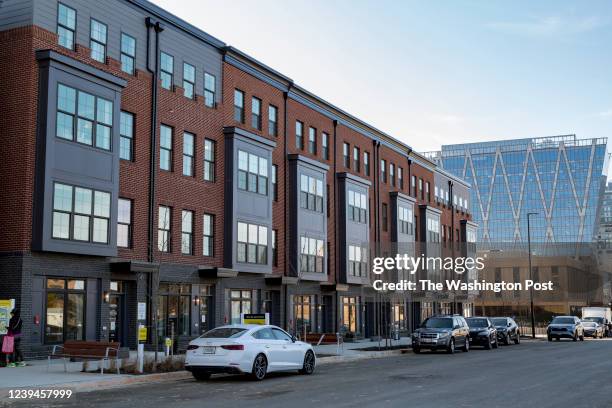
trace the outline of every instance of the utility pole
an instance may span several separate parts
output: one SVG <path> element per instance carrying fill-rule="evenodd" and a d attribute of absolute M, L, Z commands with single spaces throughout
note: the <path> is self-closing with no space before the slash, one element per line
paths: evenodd
<path fill-rule="evenodd" d="M 528 261 L 529 273 L 529 277 L 533 282 L 532 269 L 532 257 L 531 248 L 530 225 L 530 216 L 539 214 L 536 212 L 528 212 L 527 215 L 527 224 L 528 246 Z M 535 338 L 535 320 L 533 298 L 533 284 L 530 289 L 530 312 L 531 318 L 532 338 Z"/>

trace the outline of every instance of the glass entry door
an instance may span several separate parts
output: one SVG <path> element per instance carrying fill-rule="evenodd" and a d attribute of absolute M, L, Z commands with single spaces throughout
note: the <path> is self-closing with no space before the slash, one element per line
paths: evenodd
<path fill-rule="evenodd" d="M 110 286 L 111 292 L 109 298 L 109 341 L 114 342 L 119 342 L 121 346 L 126 346 L 126 341 L 125 337 L 127 332 L 125 313 L 126 313 L 124 287 L 123 282 L 117 281 L 112 281 Z"/>

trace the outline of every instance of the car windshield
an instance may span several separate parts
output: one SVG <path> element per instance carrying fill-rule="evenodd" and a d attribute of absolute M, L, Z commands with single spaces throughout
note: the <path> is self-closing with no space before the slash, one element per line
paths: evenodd
<path fill-rule="evenodd" d="M 505 318 L 494 318 L 493 320 L 492 318 L 492 323 L 496 326 L 506 326 L 507 322 L 507 319 Z"/>
<path fill-rule="evenodd" d="M 583 321 L 592 322 L 603 323 L 604 319 L 603 317 L 586 317 L 582 319 Z"/>
<path fill-rule="evenodd" d="M 557 317 L 553 319 L 552 324 L 574 324 L 574 319 L 570 317 Z"/>
<path fill-rule="evenodd" d="M 467 319 L 466 319 L 468 323 L 468 326 L 473 327 L 488 327 L 488 323 L 487 319 L 479 318 L 469 318 Z"/>
<path fill-rule="evenodd" d="M 447 328 L 449 329 L 453 327 L 452 320 L 451 318 L 428 318 L 423 322 L 422 327 L 425 328 Z"/>
<path fill-rule="evenodd" d="M 226 327 L 224 328 L 219 328 L 213 329 L 207 332 L 200 336 L 200 338 L 237 338 L 243 335 L 247 330 L 243 328 L 233 327 Z"/>
<path fill-rule="evenodd" d="M 594 322 L 583 322 L 583 325 L 586 327 L 595 327 L 598 325 Z"/>

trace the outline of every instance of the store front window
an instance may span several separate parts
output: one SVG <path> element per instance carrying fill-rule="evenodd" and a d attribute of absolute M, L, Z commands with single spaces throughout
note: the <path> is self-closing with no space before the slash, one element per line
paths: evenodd
<path fill-rule="evenodd" d="M 358 297 L 342 297 L 342 324 L 341 329 L 345 332 L 356 333 L 358 330 L 358 320 L 357 316 L 358 304 Z"/>
<path fill-rule="evenodd" d="M 433 302 L 422 302 L 421 305 L 421 321 L 423 321 L 434 314 L 433 307 Z"/>
<path fill-rule="evenodd" d="M 294 295 L 293 300 L 294 309 L 295 329 L 296 334 L 302 336 L 306 333 L 311 332 L 313 328 L 312 309 L 313 304 L 312 300 L 312 296 L 308 295 Z"/>
<path fill-rule="evenodd" d="M 159 338 L 163 341 L 165 337 L 175 338 L 179 336 L 186 336 L 190 334 L 191 287 L 189 284 L 180 284 L 160 283 L 159 290 L 157 317 L 157 329 Z"/>
<path fill-rule="evenodd" d="M 393 320 L 394 328 L 398 330 L 406 330 L 407 326 L 406 325 L 405 303 L 398 303 L 392 305 Z"/>
<path fill-rule="evenodd" d="M 230 318 L 231 324 L 240 324 L 241 320 L 241 314 L 246 313 L 244 314 L 252 313 L 252 292 L 249 290 L 230 290 L 230 311 L 231 315 Z"/>
<path fill-rule="evenodd" d="M 85 330 L 85 280 L 76 279 L 48 278 L 46 282 L 46 288 L 45 343 L 50 344 L 61 343 L 67 340 L 84 340 Z"/>

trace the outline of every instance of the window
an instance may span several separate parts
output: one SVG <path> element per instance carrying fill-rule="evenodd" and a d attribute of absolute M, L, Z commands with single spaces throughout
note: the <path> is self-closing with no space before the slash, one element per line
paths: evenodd
<path fill-rule="evenodd" d="M 121 32 L 120 56 L 121 64 L 121 70 L 126 73 L 132 75 L 135 73 L 135 64 L 136 42 L 135 38 L 131 36 Z"/>
<path fill-rule="evenodd" d="M 91 58 L 102 63 L 105 63 L 106 55 L 107 33 L 107 26 L 104 24 L 93 19 L 91 19 L 90 26 L 90 42 Z"/>
<path fill-rule="evenodd" d="M 237 229 L 237 250 L 236 261 L 242 263 L 263 264 L 263 265 L 267 264 L 267 240 L 268 228 L 260 225 L 238 222 Z"/>
<path fill-rule="evenodd" d="M 192 290 L 192 286 L 188 284 L 181 284 L 159 283 L 159 289 L 157 323 L 157 333 L 159 337 L 159 342 L 162 343 L 166 337 L 171 337 L 173 334 L 175 343 L 178 336 L 182 336 L 189 335 L 191 331 L 191 315 L 192 301 L 191 296 Z"/>
<path fill-rule="evenodd" d="M 276 230 L 272 230 L 271 242 L 272 248 L 272 260 L 273 266 L 278 266 L 278 256 L 277 239 L 277 235 L 278 231 Z"/>
<path fill-rule="evenodd" d="M 203 219 L 203 256 L 214 256 L 214 239 L 215 219 L 214 215 L 208 214 L 204 214 Z"/>
<path fill-rule="evenodd" d="M 193 211 L 183 210 L 182 212 L 181 233 L 182 231 L 181 240 L 181 254 L 192 255 L 193 253 Z"/>
<path fill-rule="evenodd" d="M 325 254 L 324 251 L 325 245 L 323 240 L 301 236 L 300 256 L 300 271 L 310 273 L 323 273 L 324 258 Z"/>
<path fill-rule="evenodd" d="M 350 155 L 349 157 L 350 146 L 348 143 L 344 142 L 343 145 L 343 154 L 344 166 L 348 168 L 350 168 Z"/>
<path fill-rule="evenodd" d="M 367 199 L 366 194 L 360 193 L 352 190 L 348 190 L 348 214 L 349 220 L 361 223 L 367 223 Z"/>
<path fill-rule="evenodd" d="M 295 324 L 295 329 L 296 333 L 303 335 L 307 332 L 311 331 L 313 322 L 312 317 L 313 313 L 314 303 L 310 295 L 293 295 L 293 299 Z"/>
<path fill-rule="evenodd" d="M 166 206 L 159 206 L 158 221 L 158 250 L 161 252 L 170 252 L 171 246 L 171 208 Z"/>
<path fill-rule="evenodd" d="M 268 132 L 269 136 L 277 137 L 278 133 L 278 108 L 272 105 L 269 105 L 268 114 Z"/>
<path fill-rule="evenodd" d="M 427 218 L 427 224 L 428 242 L 440 243 L 440 228 L 439 219 L 435 218 Z"/>
<path fill-rule="evenodd" d="M 296 148 L 301 149 L 305 148 L 304 147 L 303 127 L 303 123 L 299 121 L 296 121 L 295 127 L 296 147 Z"/>
<path fill-rule="evenodd" d="M 127 112 L 121 111 L 120 114 L 120 158 L 125 160 L 132 161 L 133 159 L 133 144 L 134 122 L 134 118 L 133 114 Z"/>
<path fill-rule="evenodd" d="M 400 190 L 402 190 L 404 185 L 403 182 L 403 168 L 398 166 L 397 170 L 398 172 L 398 185 Z"/>
<path fill-rule="evenodd" d="M 68 340 L 84 340 L 85 336 L 85 280 L 73 279 L 47 278 L 46 284 L 45 303 L 46 316 L 44 334 L 45 332 L 45 344 L 51 344 L 62 343 Z"/>
<path fill-rule="evenodd" d="M 234 91 L 234 120 L 241 123 L 244 123 L 244 92 L 241 91 L 236 89 Z"/>
<path fill-rule="evenodd" d="M 240 150 L 238 152 L 238 188 L 242 190 L 258 193 L 264 195 L 268 195 L 268 159 Z"/>
<path fill-rule="evenodd" d="M 366 176 L 370 176 L 370 165 L 369 154 L 368 152 L 364 152 L 364 171 Z"/>
<path fill-rule="evenodd" d="M 350 276 L 361 277 L 367 277 L 367 249 L 359 246 L 353 245 L 349 245 L 348 258 L 349 261 L 348 266 L 348 272 Z"/>
<path fill-rule="evenodd" d="M 317 151 L 317 145 L 316 138 L 317 132 L 316 128 L 310 127 L 309 127 L 308 148 L 309 153 L 316 155 Z"/>
<path fill-rule="evenodd" d="M 113 122 L 113 102 L 58 83 L 57 97 L 56 137 L 69 140 L 107 150 L 111 149 L 111 138 Z"/>
<path fill-rule="evenodd" d="M 430 184 L 431 183 L 427 182 L 425 184 L 425 194 L 427 198 L 428 203 L 429 202 L 431 201 L 430 188 Z"/>
<path fill-rule="evenodd" d="M 422 201 L 424 198 L 423 181 L 423 179 L 419 178 L 418 183 L 418 187 Z"/>
<path fill-rule="evenodd" d="M 54 186 L 53 203 L 52 238 L 97 243 L 108 244 L 110 217 L 110 193 L 55 182 Z"/>
<path fill-rule="evenodd" d="M 183 63 L 183 82 L 184 96 L 190 99 L 195 99 L 195 91 L 194 93 L 195 85 L 195 78 L 196 76 L 195 67 L 187 63 Z"/>
<path fill-rule="evenodd" d="M 412 175 L 411 177 L 411 181 L 412 195 L 416 198 L 417 195 L 416 190 L 416 176 Z"/>
<path fill-rule="evenodd" d="M 183 175 L 188 176 L 194 176 L 194 167 L 195 163 L 194 159 L 195 137 L 192 133 L 184 132 L 183 137 Z"/>
<path fill-rule="evenodd" d="M 399 232 L 403 234 L 409 235 L 413 235 L 413 213 L 412 209 L 401 206 L 398 207 Z"/>
<path fill-rule="evenodd" d="M 382 203 L 381 214 L 382 212 L 382 230 L 384 231 L 388 231 L 388 206 L 386 203 Z"/>
<path fill-rule="evenodd" d="M 325 160 L 329 160 L 329 136 L 326 132 L 322 132 L 322 151 L 323 157 Z"/>
<path fill-rule="evenodd" d="M 354 147 L 353 150 L 353 160 L 354 170 L 357 172 L 361 171 L 360 170 L 360 150 L 358 147 Z"/>
<path fill-rule="evenodd" d="M 251 108 L 251 125 L 254 129 L 261 130 L 261 101 L 260 99 L 256 97 L 252 97 Z"/>
<path fill-rule="evenodd" d="M 215 142 L 209 139 L 205 139 L 204 144 L 204 180 L 206 181 L 215 182 Z"/>
<path fill-rule="evenodd" d="M 132 227 L 131 223 L 132 215 L 132 201 L 128 199 L 120 198 L 118 200 L 118 214 L 117 221 L 118 225 L 117 238 L 117 246 L 125 248 L 131 248 L 132 244 Z"/>
<path fill-rule="evenodd" d="M 389 174 L 391 185 L 391 186 L 395 187 L 395 169 L 394 164 L 390 163 L 389 166 Z"/>
<path fill-rule="evenodd" d="M 231 324 L 241 324 L 241 314 L 246 314 L 251 313 L 252 309 L 252 294 L 250 290 L 230 290 L 230 320 Z"/>
<path fill-rule="evenodd" d="M 57 27 L 58 41 L 59 45 L 69 49 L 74 50 L 76 25 L 76 11 L 73 9 L 61 3 L 58 3 L 58 14 Z"/>
<path fill-rule="evenodd" d="M 173 77 L 174 61 L 172 56 L 161 51 L 160 60 L 160 70 L 161 86 L 166 89 L 170 90 L 173 85 Z"/>
<path fill-rule="evenodd" d="M 386 161 L 383 159 L 381 159 L 380 163 L 381 181 L 382 183 L 386 183 L 387 181 L 386 165 Z"/>
<path fill-rule="evenodd" d="M 272 165 L 272 170 L 271 179 L 273 190 L 273 199 L 274 201 L 278 201 L 278 186 L 277 181 L 278 173 L 278 169 L 277 165 Z"/>
<path fill-rule="evenodd" d="M 342 296 L 342 320 L 341 324 L 343 329 L 348 332 L 354 333 L 358 331 L 357 315 L 358 305 L 358 297 L 346 297 Z"/>
<path fill-rule="evenodd" d="M 214 75 L 204 72 L 204 102 L 206 106 L 211 108 L 215 106 L 216 92 L 216 79 Z"/>
<path fill-rule="evenodd" d="M 323 199 L 324 195 L 323 188 L 323 181 L 314 177 L 309 176 L 302 174 L 300 178 L 300 207 L 306 209 L 323 213 Z"/>
<path fill-rule="evenodd" d="M 172 143 L 173 145 L 173 129 L 165 125 L 160 125 L 160 169 L 168 171 L 172 171 L 173 161 L 172 152 L 173 148 Z"/>

